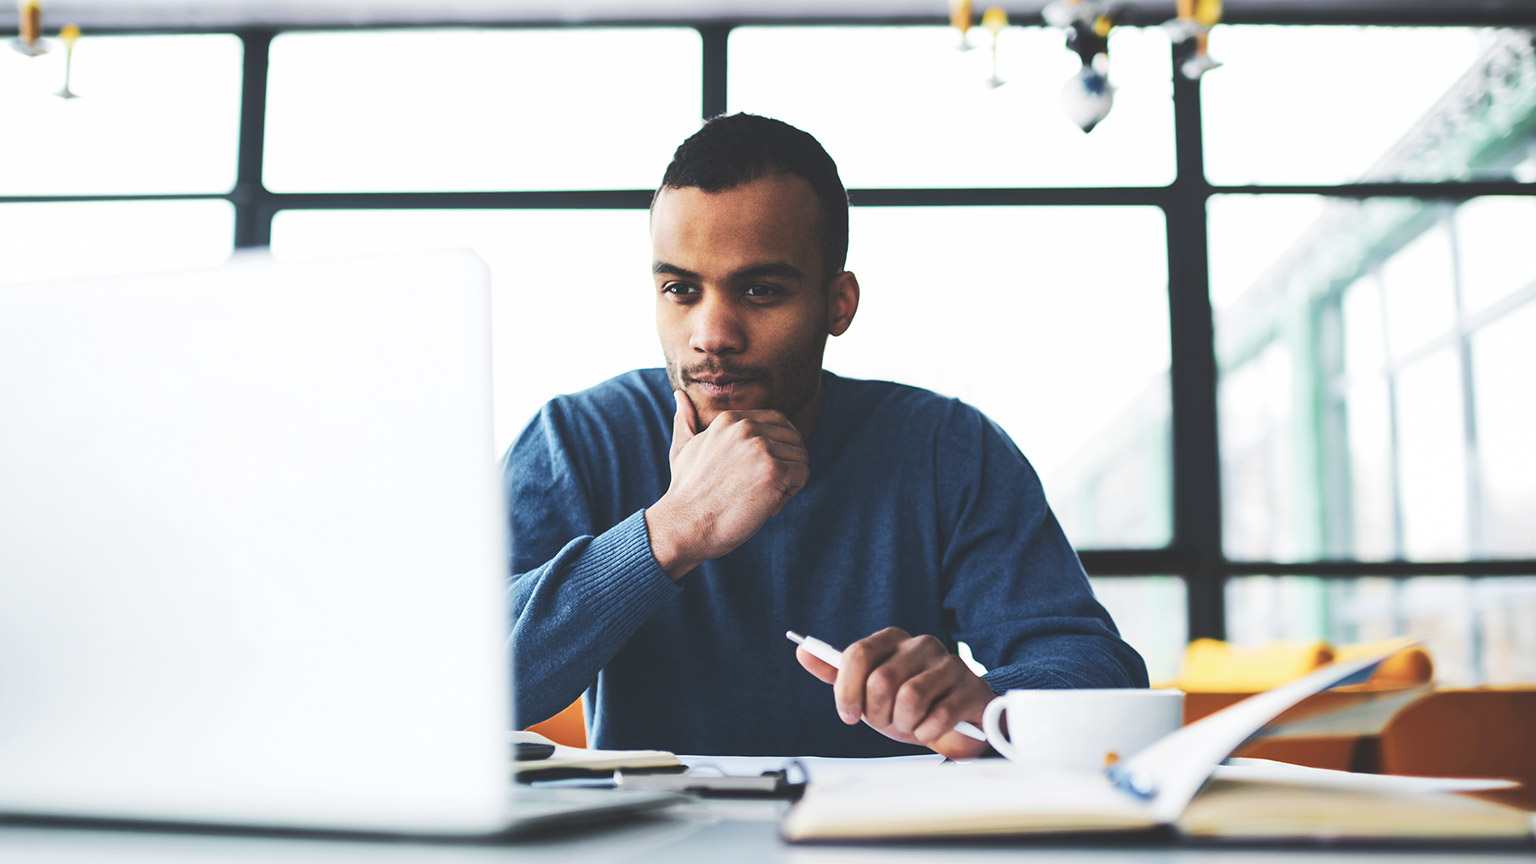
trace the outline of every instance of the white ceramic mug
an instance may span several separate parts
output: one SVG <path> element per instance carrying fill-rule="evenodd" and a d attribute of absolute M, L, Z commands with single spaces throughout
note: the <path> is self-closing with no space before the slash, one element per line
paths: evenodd
<path fill-rule="evenodd" d="M 984 711 L 983 726 L 989 743 L 1007 759 L 1023 765 L 1099 771 L 1109 764 L 1130 756 L 1180 727 L 1183 719 L 1183 691 L 1167 689 L 1050 689 L 1046 690 L 1012 690 L 994 699 Z"/>

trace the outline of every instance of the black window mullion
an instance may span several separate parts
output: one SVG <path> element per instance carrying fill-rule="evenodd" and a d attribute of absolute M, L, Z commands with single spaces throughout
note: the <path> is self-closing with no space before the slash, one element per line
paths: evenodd
<path fill-rule="evenodd" d="M 231 196 L 235 211 L 235 248 L 262 247 L 270 245 L 273 209 L 262 180 L 269 53 L 274 32 L 269 30 L 252 30 L 239 33 L 243 46 L 243 63 L 236 184 Z"/>
<path fill-rule="evenodd" d="M 1226 575 L 1222 541 L 1213 314 L 1209 297 L 1208 244 L 1205 206 L 1211 190 L 1204 176 L 1199 82 L 1188 80 L 1175 70 L 1173 87 L 1177 174 L 1166 209 L 1167 220 L 1169 296 L 1174 544 L 1186 565 L 1189 638 L 1225 638 L 1224 584 Z M 1175 45 L 1173 69 L 1177 70 L 1191 49 Z"/>
<path fill-rule="evenodd" d="M 728 99 L 727 90 L 728 42 L 731 26 L 726 24 L 711 24 L 698 27 L 702 40 L 702 119 L 707 119 L 726 113 Z"/>

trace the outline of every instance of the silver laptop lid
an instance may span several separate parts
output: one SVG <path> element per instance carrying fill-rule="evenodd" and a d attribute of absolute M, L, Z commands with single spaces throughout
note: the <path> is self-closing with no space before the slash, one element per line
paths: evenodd
<path fill-rule="evenodd" d="M 480 260 L 466 251 L 303 263 L 245 259 L 216 270 L 0 287 L 0 812 L 325 828 L 459 833 L 493 830 L 506 822 L 509 694 L 504 611 L 505 523 L 491 436 L 487 274 Z"/>

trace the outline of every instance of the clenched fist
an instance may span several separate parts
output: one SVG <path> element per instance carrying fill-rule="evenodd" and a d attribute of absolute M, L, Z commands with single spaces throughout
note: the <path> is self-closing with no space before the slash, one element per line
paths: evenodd
<path fill-rule="evenodd" d="M 747 541 L 805 485 L 809 477 L 808 454 L 800 434 L 782 411 L 766 409 L 720 412 L 705 430 L 699 431 L 696 411 L 684 392 L 675 391 L 674 436 L 670 452 L 671 480 L 668 490 L 645 514 L 653 553 L 667 575 L 676 581 L 704 561 L 720 557 Z"/>

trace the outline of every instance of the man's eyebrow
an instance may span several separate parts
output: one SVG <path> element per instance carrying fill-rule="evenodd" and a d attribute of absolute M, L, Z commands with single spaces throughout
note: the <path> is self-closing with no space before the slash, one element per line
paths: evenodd
<path fill-rule="evenodd" d="M 790 279 L 804 279 L 804 272 L 788 262 L 780 261 L 772 261 L 748 266 L 730 274 L 731 280 L 736 282 L 765 278 Z M 702 279 L 699 274 L 682 267 L 665 262 L 658 261 L 653 266 L 653 275 L 668 275 L 698 281 Z"/>
<path fill-rule="evenodd" d="M 681 267 L 664 262 L 658 261 L 653 265 L 653 275 L 670 275 L 688 279 L 698 280 L 700 278 L 699 274 Z"/>
<path fill-rule="evenodd" d="M 804 278 L 804 273 L 798 268 L 784 261 L 774 261 L 750 266 L 732 274 L 733 279 L 741 281 L 762 278 L 795 279 Z"/>

